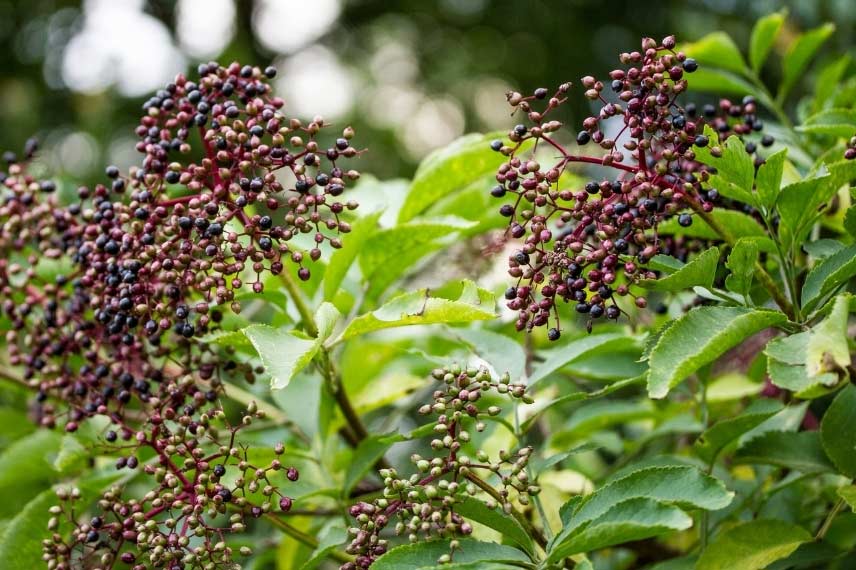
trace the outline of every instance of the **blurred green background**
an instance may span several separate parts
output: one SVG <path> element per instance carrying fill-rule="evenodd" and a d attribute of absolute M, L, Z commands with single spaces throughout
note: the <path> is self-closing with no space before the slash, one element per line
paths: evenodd
<path fill-rule="evenodd" d="M 511 124 L 503 93 L 510 88 L 527 90 L 609 71 L 617 62 L 617 51 L 637 49 L 641 35 L 677 34 L 679 40 L 693 40 L 713 30 L 726 30 L 744 47 L 752 24 L 758 16 L 787 6 L 791 33 L 831 20 L 839 27 L 826 50 L 839 54 L 852 43 L 856 13 L 852 0 L 676 0 L 666 1 L 610 0 L 121 0 L 0 0 L 0 149 L 19 149 L 27 136 L 39 135 L 54 174 L 87 183 L 98 177 L 108 162 L 126 167 L 137 162 L 132 135 L 142 101 L 176 74 L 212 59 L 278 66 L 277 90 L 287 101 L 289 112 L 302 118 L 321 114 L 338 125 L 351 124 L 358 129 L 359 143 L 371 150 L 361 158 L 358 168 L 382 178 L 411 175 L 420 158 L 466 132 L 505 129 Z M 567 110 L 578 119 L 586 110 L 586 101 L 579 96 Z M 775 67 L 764 72 L 777 75 Z"/>

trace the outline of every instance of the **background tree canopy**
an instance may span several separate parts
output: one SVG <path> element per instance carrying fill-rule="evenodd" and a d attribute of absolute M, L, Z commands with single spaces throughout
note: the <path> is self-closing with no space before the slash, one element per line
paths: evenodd
<path fill-rule="evenodd" d="M 679 40 L 692 41 L 714 30 L 725 30 L 741 45 L 746 45 L 753 21 L 763 14 L 785 7 L 791 12 L 779 45 L 787 45 L 788 36 L 830 20 L 840 25 L 827 46 L 828 53 L 839 53 L 852 43 L 855 14 L 849 2 L 832 0 L 806 1 L 695 0 L 640 3 L 632 1 L 544 0 L 517 2 L 502 0 L 181 0 L 92 0 L 81 2 L 54 0 L 4 0 L 0 8 L 0 148 L 17 148 L 27 136 L 38 135 L 56 159 L 50 162 L 79 182 L 92 182 L 109 162 L 125 168 L 139 160 L 128 144 L 143 101 L 177 72 L 213 58 L 225 64 L 235 59 L 263 66 L 272 61 L 280 68 L 277 87 L 294 115 L 320 114 L 355 127 L 369 152 L 361 160 L 360 168 L 380 178 L 410 176 L 420 158 L 467 132 L 506 129 L 509 115 L 501 93 L 511 88 L 527 92 L 540 86 L 578 80 L 584 73 L 599 76 L 614 66 L 616 47 L 636 46 L 638 37 L 676 34 Z M 586 100 L 575 98 L 567 111 L 577 120 L 587 111 Z"/>

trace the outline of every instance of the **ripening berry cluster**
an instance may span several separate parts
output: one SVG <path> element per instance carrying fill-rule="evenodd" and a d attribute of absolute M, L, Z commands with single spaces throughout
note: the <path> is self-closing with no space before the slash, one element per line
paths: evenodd
<path fill-rule="evenodd" d="M 181 75 L 144 104 L 137 147 L 145 158 L 125 176 L 115 166 L 106 168 L 107 184 L 79 188 L 70 204 L 61 203 L 52 180 L 38 180 L 27 171 L 38 144 L 29 140 L 22 158 L 5 153 L 6 169 L 0 178 L 0 303 L 11 326 L 7 336 L 12 364 L 23 366 L 25 379 L 35 384 L 43 410 L 42 423 L 51 427 L 58 419 L 50 399 L 63 402 L 67 430 L 73 430 L 81 419 L 97 414 L 119 413 L 129 405 L 144 403 L 162 376 L 165 359 L 179 355 L 205 378 L 242 367 L 192 340 L 218 329 L 224 310 L 241 311 L 236 294 L 247 285 L 256 293 L 264 292 L 263 276 L 281 274 L 290 263 L 301 280 L 311 277 L 307 263 L 319 259 L 324 247 L 339 248 L 350 227 L 340 215 L 358 204 L 339 200 L 347 183 L 360 177 L 355 170 L 342 170 L 339 163 L 360 153 L 351 145 L 352 129 L 348 128 L 326 148 L 316 139 L 327 125 L 320 116 L 305 124 L 282 114 L 283 101 L 272 94 L 268 81 L 276 70 L 209 63 L 200 66 L 196 83 Z"/>
<path fill-rule="evenodd" d="M 657 278 L 645 265 L 669 242 L 658 234 L 657 227 L 674 216 L 682 227 L 693 224 L 693 212 L 709 213 L 718 197 L 718 190 L 703 186 L 709 171 L 695 159 L 694 148 L 708 146 L 711 142 L 703 132 L 707 124 L 723 138 L 733 134 L 743 137 L 762 129 L 754 99 L 748 97 L 738 104 L 724 99 L 716 106 L 677 105 L 677 97 L 687 90 L 686 76 L 699 68 L 696 61 L 675 49 L 675 37 L 668 36 L 659 43 L 648 37 L 642 41 L 642 51 L 621 54 L 620 59 L 627 68 L 610 71 L 608 83 L 589 76 L 581 78 L 585 97 L 601 107 L 597 113 L 584 119 L 575 140 L 579 148 L 597 146 L 597 155 L 573 154 L 560 141 L 563 124 L 550 115 L 566 101 L 572 85 L 565 82 L 552 96 L 544 87 L 527 96 L 512 91 L 506 96 L 514 111 L 525 115 L 529 124 L 518 124 L 508 133 L 509 143 L 497 140 L 490 145 L 509 159 L 498 169 L 492 195 L 504 201 L 499 214 L 509 219 L 508 235 L 522 244 L 509 258 L 509 275 L 517 281 L 505 293 L 508 307 L 518 313 L 517 330 L 526 330 L 549 325 L 548 338 L 556 341 L 560 336 L 559 301 L 574 303 L 576 312 L 586 316 L 588 328 L 598 319 L 616 319 L 623 313 L 617 299 L 630 296 L 638 308 L 647 307 L 647 298 L 635 295 L 632 286 L 640 280 Z M 582 188 L 568 187 L 562 176 L 575 163 L 599 165 L 610 175 L 587 181 Z M 557 162 L 542 166 L 535 157 L 535 150 L 546 148 L 558 156 Z M 775 141 L 765 134 L 759 142 L 768 147 Z M 757 143 L 747 142 L 747 152 L 757 153 Z M 530 155 L 526 143 L 535 141 Z"/>
<path fill-rule="evenodd" d="M 122 453 L 116 463 L 117 470 L 141 470 L 152 482 L 152 489 L 138 498 L 128 498 L 125 487 L 116 486 L 105 492 L 87 517 L 81 520 L 81 510 L 86 511 L 86 505 L 75 506 L 81 495 L 79 490 L 60 489 L 57 494 L 61 504 L 52 507 L 48 528 L 52 535 L 43 541 L 43 557 L 49 570 L 72 570 L 82 568 L 112 568 L 118 561 L 134 570 L 231 567 L 237 555 L 248 556 L 253 552 L 245 545 L 236 552 L 226 543 L 230 534 L 243 532 L 251 521 L 269 513 L 291 510 L 292 500 L 279 491 L 284 481 L 296 481 L 299 476 L 296 468 L 283 466 L 280 460 L 285 448 L 279 443 L 274 450 L 276 458 L 263 465 L 253 465 L 247 448 L 234 443 L 239 430 L 263 415 L 251 405 L 239 425 L 220 428 L 215 424 L 224 419 L 222 410 L 214 408 L 198 416 L 192 403 L 176 408 L 164 400 L 151 417 L 148 426 L 135 432 L 123 427 L 121 436 L 110 430 L 106 435 L 107 442 L 122 440 L 130 443 L 115 445 Z M 155 457 L 146 463 L 141 458 L 147 451 Z"/>
<path fill-rule="evenodd" d="M 360 177 L 358 171 L 341 169 L 341 162 L 360 153 L 350 143 L 354 130 L 347 128 L 326 148 L 316 139 L 327 125 L 320 116 L 307 123 L 282 115 L 283 100 L 273 95 L 267 81 L 276 71 L 232 64 L 226 68 L 213 63 L 200 65 L 198 83 L 180 76 L 143 105 L 144 114 L 137 129 L 137 150 L 144 154 L 142 166 L 124 177 L 115 169 L 108 169 L 111 188 L 81 189 L 82 199 L 93 195 L 93 207 L 85 212 L 84 240 L 78 249 L 87 285 L 100 300 L 99 311 L 108 313 L 110 319 L 134 317 L 147 335 L 158 335 L 171 328 L 188 338 L 207 323 L 211 305 L 226 306 L 241 311 L 234 294 L 246 286 L 261 294 L 264 274 L 278 275 L 293 263 L 299 278 L 307 281 L 311 274 L 306 262 L 320 259 L 324 243 L 335 249 L 342 246 L 340 235 L 350 231 L 350 225 L 339 216 L 358 204 L 340 201 L 347 183 Z"/>
<path fill-rule="evenodd" d="M 354 132 L 348 127 L 326 147 L 317 139 L 328 125 L 319 116 L 307 123 L 282 115 L 283 101 L 272 94 L 269 82 L 276 70 L 209 63 L 201 66 L 196 83 L 181 76 L 146 102 L 137 135 L 143 163 L 124 174 L 116 167 L 107 167 L 105 184 L 79 188 L 75 196 L 61 196 L 56 184 L 30 173 L 38 144 L 28 140 L 21 157 L 5 152 L 0 175 L 0 318 L 9 324 L 6 336 L 10 364 L 22 369 L 24 382 L 36 392 L 34 411 L 40 424 L 75 432 L 88 417 L 106 417 L 105 452 L 118 455 L 117 470 L 142 470 L 151 477 L 152 490 L 139 497 L 140 486 L 108 493 L 100 504 L 102 529 L 79 523 L 80 510 L 66 510 L 73 533 L 69 540 L 57 532 L 44 548 L 50 568 L 110 568 L 118 559 L 136 568 L 220 568 L 232 558 L 224 537 L 272 509 L 289 510 L 292 500 L 279 492 L 280 470 L 292 482 L 298 474 L 277 462 L 255 467 L 236 438 L 240 427 L 217 430 L 212 422 L 223 417 L 219 402 L 227 380 L 253 381 L 261 370 L 235 360 L 233 347 L 220 348 L 204 342 L 201 337 L 220 330 L 225 311 L 241 311 L 236 295 L 245 288 L 262 294 L 264 277 L 294 270 L 300 279 L 310 279 L 309 263 L 320 258 L 324 249 L 341 247 L 341 235 L 351 231 L 342 214 L 358 206 L 339 198 L 359 173 L 339 166 L 360 153 L 350 143 Z M 248 424 L 258 413 L 252 409 L 242 420 Z"/>
<path fill-rule="evenodd" d="M 0 307 L 10 326 L 5 336 L 10 364 L 22 367 L 24 379 L 36 392 L 36 411 L 39 423 L 50 428 L 60 423 L 68 432 L 76 431 L 81 421 L 98 414 L 120 420 L 128 410 L 147 406 L 151 397 L 172 389 L 179 365 L 194 372 L 214 398 L 219 391 L 221 375 L 238 376 L 253 382 L 254 368 L 231 359 L 231 349 L 215 351 L 212 347 L 171 332 L 158 335 L 141 334 L 140 318 L 134 313 L 110 313 L 104 306 L 104 300 L 79 261 L 85 255 L 84 237 L 90 212 L 76 203 L 66 207 L 59 205 L 53 181 L 39 181 L 27 172 L 26 163 L 7 153 L 7 172 L 3 176 L 3 202 L 0 206 Z M 91 264 L 108 272 L 103 287 L 114 281 L 129 281 L 132 275 L 120 272 L 114 277 L 117 265 L 113 259 L 100 259 Z M 219 308 L 212 308 L 200 328 L 200 334 L 216 330 L 224 314 Z M 94 213 L 90 219 L 110 223 L 112 210 L 105 208 Z M 27 145 L 34 150 L 35 142 Z"/>
<path fill-rule="evenodd" d="M 473 447 L 471 429 L 480 432 L 485 429 L 484 418 L 500 415 L 501 409 L 497 406 L 484 404 L 486 397 L 497 394 L 531 403 L 523 385 L 511 383 L 507 374 L 495 380 L 486 368 L 463 369 L 455 365 L 433 371 L 432 378 L 443 386 L 432 394 L 434 402 L 419 409 L 420 414 L 435 417 L 435 437 L 429 444 L 435 455 L 429 458 L 414 454 L 411 458 L 414 468 L 413 474 L 401 475 L 394 469 L 382 469 L 379 474 L 383 479 L 383 497 L 370 502 L 360 502 L 349 509 L 357 524 L 348 531 L 352 537 L 346 551 L 356 556 L 355 560 L 341 566 L 342 570 L 366 569 L 389 548 L 388 540 L 382 537 L 382 532 L 392 525 L 396 535 L 406 535 L 411 542 L 436 538 L 451 538 L 451 552 L 442 556 L 438 563 L 450 562 L 458 546 L 457 539 L 472 534 L 473 527 L 456 510 L 456 505 L 465 497 L 487 495 L 485 501 L 490 508 L 500 508 L 509 513 L 515 508 L 513 502 L 526 506 L 541 489 L 530 482 L 526 469 L 532 449 L 527 446 L 515 452 L 501 451 L 493 462 L 486 452 L 476 449 L 472 457 L 464 453 Z"/>

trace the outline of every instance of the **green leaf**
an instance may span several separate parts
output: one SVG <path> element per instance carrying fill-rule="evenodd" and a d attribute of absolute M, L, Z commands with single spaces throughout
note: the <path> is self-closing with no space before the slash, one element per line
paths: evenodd
<path fill-rule="evenodd" d="M 789 92 L 803 74 L 810 61 L 818 50 L 834 31 L 836 27 L 831 22 L 803 33 L 793 42 L 785 55 L 782 63 L 783 75 L 777 96 L 778 101 L 783 101 Z"/>
<path fill-rule="evenodd" d="M 837 493 L 847 504 L 851 509 L 851 510 L 856 511 L 856 485 L 846 485 L 848 486 L 841 487 L 837 489 Z"/>
<path fill-rule="evenodd" d="M 684 530 L 692 526 L 692 518 L 679 508 L 650 499 L 641 497 L 629 499 L 614 505 L 600 516 L 576 532 L 565 537 L 560 534 L 549 550 L 548 561 L 555 563 L 570 555 L 594 550 L 627 542 L 641 540 L 676 531 Z"/>
<path fill-rule="evenodd" d="M 740 211 L 717 208 L 709 214 L 736 239 L 743 237 L 767 237 L 764 229 L 754 218 Z M 659 225 L 658 232 L 665 235 L 671 234 L 711 240 L 719 240 L 722 238 L 700 218 L 694 219 L 694 223 L 690 226 L 685 228 L 679 225 L 675 217 Z"/>
<path fill-rule="evenodd" d="M 796 397 L 802 399 L 814 399 L 828 394 L 839 382 L 838 375 L 831 373 L 825 373 L 813 377 L 809 376 L 805 366 L 787 364 L 769 357 L 767 371 L 772 383 L 778 387 L 793 392 Z"/>
<path fill-rule="evenodd" d="M 437 561 L 443 554 L 449 554 L 449 540 L 434 540 L 395 547 L 372 563 L 372 570 L 425 570 L 432 569 L 437 565 Z M 455 552 L 454 557 L 455 563 L 489 562 L 496 563 L 512 562 L 529 563 L 529 557 L 521 551 L 512 547 L 490 542 L 484 542 L 471 539 L 459 539 L 460 549 Z"/>
<path fill-rule="evenodd" d="M 738 307 L 706 306 L 694 309 L 679 319 L 662 335 L 649 358 L 648 392 L 651 398 L 664 398 L 673 387 L 702 366 L 713 361 L 729 349 L 753 334 L 768 327 L 784 324 L 787 320 L 784 314 L 776 311 L 747 309 Z"/>
<path fill-rule="evenodd" d="M 669 255 L 658 254 L 650 259 L 647 267 L 652 270 L 659 271 L 667 275 L 672 274 L 685 266 L 685 263 Z"/>
<path fill-rule="evenodd" d="M 286 388 L 294 376 L 309 364 L 317 353 L 320 345 L 316 339 L 308 338 L 298 332 L 275 328 L 262 324 L 255 324 L 243 329 L 243 333 L 250 341 L 256 350 L 264 366 L 267 373 L 271 375 L 271 388 L 275 390 Z"/>
<path fill-rule="evenodd" d="M 834 468 L 825 454 L 821 445 L 819 433 L 815 431 L 794 432 L 778 431 L 768 431 L 743 443 L 734 455 L 735 463 L 773 465 L 799 471 L 805 473 L 834 472 Z"/>
<path fill-rule="evenodd" d="M 505 138 L 505 132 L 494 132 L 486 134 L 475 133 L 466 135 L 435 151 L 420 163 L 399 213 L 398 222 L 403 224 L 414 218 L 442 198 L 467 186 L 494 171 L 507 160 L 505 156 L 491 149 L 490 144 L 492 140 Z"/>
<path fill-rule="evenodd" d="M 545 357 L 543 362 L 535 368 L 529 379 L 530 387 L 546 378 L 567 364 L 589 356 L 606 353 L 616 348 L 624 347 L 637 344 L 637 340 L 620 333 L 603 333 L 601 334 L 594 334 L 575 339 L 560 347 L 543 353 Z"/>
<path fill-rule="evenodd" d="M 851 478 L 856 477 L 856 432 L 853 428 L 856 423 L 856 387 L 849 384 L 839 392 L 822 418 L 820 431 L 822 445 L 828 456 L 841 473 Z"/>
<path fill-rule="evenodd" d="M 326 559 L 328 554 L 339 547 L 344 542 L 347 535 L 347 530 L 342 522 L 338 520 L 332 520 L 325 524 L 318 534 L 318 546 L 313 552 L 311 556 L 300 568 L 300 570 L 312 570 L 321 564 Z"/>
<path fill-rule="evenodd" d="M 449 216 L 441 218 L 417 220 L 399 225 L 389 229 L 376 232 L 365 240 L 359 253 L 359 264 L 364 281 L 369 285 L 368 297 L 374 298 L 381 294 L 390 285 L 426 255 L 440 248 L 459 231 L 473 227 L 476 223 Z"/>
<path fill-rule="evenodd" d="M 0 453 L 0 489 L 8 489 L 17 482 L 30 480 L 43 481 L 51 477 L 54 473 L 53 462 L 61 444 L 62 436 L 55 432 L 47 430 L 38 430 L 14 442 Z"/>
<path fill-rule="evenodd" d="M 271 389 L 276 390 L 285 388 L 295 376 L 311 362 L 324 342 L 332 333 L 341 315 L 332 303 L 323 302 L 313 316 L 318 329 L 318 337 L 313 339 L 299 331 L 276 328 L 262 324 L 252 324 L 241 331 L 249 340 L 258 354 L 267 372 L 271 377 Z"/>
<path fill-rule="evenodd" d="M 845 230 L 851 237 L 856 238 L 856 204 L 847 209 L 843 221 L 843 226 Z"/>
<path fill-rule="evenodd" d="M 661 562 L 647 568 L 647 570 L 694 570 L 698 555 L 687 555 Z"/>
<path fill-rule="evenodd" d="M 14 516 L 31 500 L 35 497 L 53 480 L 59 475 L 70 475 L 71 468 L 83 467 L 78 460 L 68 464 L 62 463 L 63 471 L 58 470 L 56 464 L 61 448 L 63 436 L 59 433 L 45 429 L 40 429 L 14 441 L 0 453 L 0 496 L 4 497 L 0 505 L 0 519 Z M 4 390 L 0 389 L 0 397 Z"/>
<path fill-rule="evenodd" d="M 465 562 L 460 562 L 454 561 L 447 564 L 439 564 L 428 566 L 419 566 L 417 570 L 520 570 L 522 564 L 518 563 L 507 563 L 487 561 Z M 531 565 L 525 565 L 526 568 Z"/>
<path fill-rule="evenodd" d="M 769 156 L 765 160 L 765 161 L 759 168 L 756 176 L 755 183 L 758 202 L 764 207 L 767 212 L 771 212 L 777 200 L 781 185 L 784 166 L 787 155 L 787 146 Z"/>
<path fill-rule="evenodd" d="M 372 435 L 365 439 L 355 448 L 348 467 L 342 487 L 342 496 L 347 498 L 353 488 L 385 453 L 394 444 L 406 438 L 397 434 L 383 434 L 381 435 Z"/>
<path fill-rule="evenodd" d="M 849 297 L 845 295 L 840 295 L 835 298 L 832 310 L 827 317 L 812 329 L 808 338 L 806 349 L 806 371 L 811 378 L 827 372 L 846 371 L 851 361 L 848 340 L 847 326 L 849 307 Z"/>
<path fill-rule="evenodd" d="M 513 381 L 517 381 L 523 377 L 526 360 L 525 352 L 519 342 L 507 336 L 485 329 L 455 329 L 452 333 L 468 346 L 472 352 L 490 364 L 499 375 L 507 372 Z"/>
<path fill-rule="evenodd" d="M 787 14 L 787 9 L 782 11 L 768 15 L 759 19 L 754 26 L 750 37 L 749 52 L 749 60 L 753 70 L 758 73 L 763 66 L 773 45 L 781 30 Z"/>
<path fill-rule="evenodd" d="M 789 405 L 740 437 L 738 441 L 738 445 L 742 445 L 763 434 L 773 431 L 778 431 L 795 432 L 800 428 L 804 420 L 808 406 L 808 402 L 803 402 Z"/>
<path fill-rule="evenodd" d="M 588 442 L 581 444 L 570 450 L 552 455 L 541 462 L 535 462 L 535 470 L 539 473 L 541 473 L 560 463 L 566 459 L 580 453 L 597 450 L 601 447 L 593 442 Z"/>
<path fill-rule="evenodd" d="M 793 335 L 775 338 L 768 343 L 765 349 L 765 353 L 770 357 L 785 363 L 795 365 L 804 365 L 806 361 L 806 348 L 809 332 L 805 331 Z"/>
<path fill-rule="evenodd" d="M 697 41 L 684 47 L 684 51 L 688 57 L 694 57 L 700 64 L 708 65 L 737 73 L 742 73 L 746 71 L 746 67 L 739 49 L 726 33 L 718 31 L 709 34 Z"/>
<path fill-rule="evenodd" d="M 206 334 L 201 338 L 201 342 L 213 344 L 220 346 L 230 346 L 234 348 L 251 348 L 252 344 L 242 330 L 234 330 L 228 331 L 220 329 Z"/>
<path fill-rule="evenodd" d="M 465 496 L 453 506 L 456 512 L 467 519 L 481 524 L 501 533 L 503 537 L 513 542 L 531 554 L 534 550 L 533 540 L 516 519 L 512 516 L 507 514 L 499 508 L 491 508 L 482 501 L 472 497 Z"/>
<path fill-rule="evenodd" d="M 5 570 L 30 570 L 41 567 L 44 563 L 41 558 L 43 553 L 41 543 L 45 536 L 49 516 L 48 509 L 57 502 L 56 494 L 52 489 L 48 489 L 31 501 L 12 519 L 4 530 L 0 544 L 0 562 Z"/>
<path fill-rule="evenodd" d="M 459 323 L 496 318 L 495 307 L 495 297 L 489 291 L 478 288 L 473 282 L 466 280 L 459 299 L 453 300 L 431 296 L 427 289 L 406 293 L 395 297 L 373 312 L 362 315 L 354 319 L 332 344 L 336 344 L 353 337 L 382 329 L 405 326 L 441 323 Z"/>
<path fill-rule="evenodd" d="M 645 375 L 625 379 L 614 382 L 598 390 L 591 392 L 577 392 L 561 396 L 548 402 L 536 410 L 521 426 L 521 432 L 526 433 L 543 413 L 547 410 L 558 405 L 568 403 L 588 400 L 597 398 L 608 395 L 625 387 L 643 383 L 645 380 Z"/>
<path fill-rule="evenodd" d="M 708 510 L 717 510 L 728 506 L 732 501 L 734 494 L 728 491 L 723 483 L 693 466 L 671 465 L 648 467 L 634 471 L 620 478 L 614 480 L 584 498 L 574 511 L 572 516 L 566 526 L 571 530 L 596 519 L 604 514 L 612 507 L 629 499 L 638 498 L 646 498 L 674 504 L 686 508 L 696 508 Z"/>
<path fill-rule="evenodd" d="M 737 417 L 723 419 L 705 431 L 694 444 L 695 453 L 708 464 L 712 464 L 715 460 L 719 453 L 743 434 L 759 425 L 782 409 L 782 404 L 773 400 L 758 400 Z"/>
<path fill-rule="evenodd" d="M 0 425 L 5 426 L 0 433 L 0 450 L 4 449 L 16 440 L 33 432 L 36 428 L 23 410 L 15 409 L 4 407 L 0 407 Z M 22 402 L 19 407 L 24 407 Z"/>
<path fill-rule="evenodd" d="M 808 358 L 808 344 L 812 331 L 805 331 L 790 336 L 777 338 L 770 341 L 765 349 L 765 353 L 768 357 L 767 370 L 773 384 L 781 388 L 794 392 L 797 397 L 807 399 L 819 397 L 829 392 L 839 381 L 837 374 L 825 373 L 811 376 L 807 370 L 806 365 Z"/>
<path fill-rule="evenodd" d="M 820 239 L 803 244 L 803 250 L 816 260 L 822 260 L 833 255 L 845 247 L 840 241 L 834 239 L 822 238 Z"/>
<path fill-rule="evenodd" d="M 839 91 L 843 75 L 851 63 L 851 59 L 849 55 L 845 54 L 825 66 L 817 75 L 815 82 L 815 94 L 812 104 L 812 111 L 816 113 L 825 107 L 835 93 Z"/>
<path fill-rule="evenodd" d="M 743 141 L 735 135 L 731 135 L 725 142 L 718 145 L 722 151 L 721 157 L 713 157 L 710 146 L 702 148 L 696 150 L 696 159 L 716 169 L 716 173 L 710 176 L 710 185 L 717 188 L 723 196 L 749 204 L 756 204 L 752 190 L 755 174 L 754 163 L 751 155 L 746 152 Z M 715 144 L 711 139 L 711 145 Z"/>
<path fill-rule="evenodd" d="M 849 138 L 856 132 L 856 111 L 849 109 L 827 109 L 819 112 L 809 117 L 800 125 L 796 127 L 797 131 L 813 134 L 830 135 Z"/>
<path fill-rule="evenodd" d="M 782 188 L 778 199 L 777 208 L 780 215 L 780 222 L 778 230 L 780 238 L 786 249 L 792 249 L 802 242 L 811 225 L 819 214 L 819 209 L 829 201 L 835 193 L 836 188 L 833 177 L 825 172 L 813 177 L 807 178 Z"/>
<path fill-rule="evenodd" d="M 801 297 L 803 309 L 807 313 L 813 310 L 824 297 L 839 287 L 844 285 L 856 275 L 856 244 L 845 248 L 816 264 L 808 274 L 803 287 Z"/>
<path fill-rule="evenodd" d="M 714 403 L 732 401 L 756 395 L 763 390 L 763 384 L 753 380 L 744 374 L 736 372 L 729 372 L 715 378 L 710 381 L 707 388 L 707 402 Z"/>
<path fill-rule="evenodd" d="M 754 267 L 755 263 L 758 259 L 758 246 L 756 242 L 750 239 L 742 238 L 736 242 L 729 255 L 726 264 L 727 268 L 732 272 L 726 277 L 725 285 L 727 290 L 741 295 L 748 300 L 754 274 Z"/>
<path fill-rule="evenodd" d="M 618 381 L 637 377 L 645 373 L 646 367 L 639 359 L 639 351 L 632 345 L 624 347 L 619 347 L 614 354 L 598 354 L 570 363 L 566 368 L 568 375 L 572 377 L 577 377 L 594 381 L 605 381 L 614 383 Z M 630 351 L 623 350 L 628 347 Z"/>
<path fill-rule="evenodd" d="M 824 162 L 822 167 L 815 168 L 815 172 L 819 173 L 823 173 L 823 166 L 827 170 L 831 177 L 831 183 L 832 189 L 826 197 L 826 194 L 821 202 L 825 203 L 841 188 L 845 185 L 849 186 L 852 181 L 856 180 L 856 161 L 844 159 L 833 162 Z M 838 158 L 837 152 L 829 158 Z M 851 199 L 856 197 L 851 190 Z M 814 175 L 819 177 L 819 174 Z"/>
<path fill-rule="evenodd" d="M 721 95 L 736 95 L 740 96 L 751 94 L 757 97 L 758 93 L 755 87 L 750 83 L 737 74 L 722 70 L 714 69 L 707 67 L 700 67 L 688 80 L 690 86 L 693 92 L 702 92 L 713 93 Z"/>
<path fill-rule="evenodd" d="M 618 401 L 604 400 L 587 404 L 575 412 L 562 430 L 553 434 L 551 442 L 554 446 L 560 446 L 569 440 L 573 440 L 614 425 L 652 417 L 655 413 L 648 400 L 636 401 L 622 400 Z"/>
<path fill-rule="evenodd" d="M 715 277 L 719 256 L 719 249 L 715 246 L 706 250 L 672 274 L 656 279 L 639 281 L 640 286 L 651 290 L 672 292 L 685 290 L 696 286 L 711 287 Z"/>
<path fill-rule="evenodd" d="M 804 528 L 781 521 L 760 519 L 732 527 L 718 536 L 703 552 L 696 566 L 696 570 L 761 570 L 777 560 L 787 557 L 802 544 L 811 540 L 811 536 Z"/>
<path fill-rule="evenodd" d="M 333 252 L 324 273 L 324 299 L 330 301 L 336 296 L 347 273 L 366 241 L 376 232 L 378 221 L 384 211 L 380 210 L 359 218 L 352 224 L 351 232 L 343 240 L 343 247 Z"/>
<path fill-rule="evenodd" d="M 73 434 L 65 434 L 62 439 L 59 452 L 53 462 L 53 468 L 58 472 L 62 473 L 81 465 L 86 459 L 90 457 L 90 452 Z"/>

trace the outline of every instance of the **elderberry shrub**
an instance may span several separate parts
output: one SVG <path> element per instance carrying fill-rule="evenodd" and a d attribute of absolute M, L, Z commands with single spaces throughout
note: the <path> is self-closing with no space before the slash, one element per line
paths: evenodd
<path fill-rule="evenodd" d="M 598 113 L 585 118 L 575 140 L 581 148 L 593 143 L 602 150 L 597 156 L 576 155 L 556 140 L 564 125 L 549 115 L 565 102 L 572 84 L 563 83 L 553 95 L 541 87 L 528 97 L 513 91 L 506 96 L 514 111 L 523 113 L 530 124 L 518 124 L 508 133 L 509 144 L 494 140 L 491 147 L 509 158 L 498 170 L 492 195 L 505 201 L 498 212 L 509 219 L 508 234 L 522 244 L 508 259 L 509 275 L 517 281 L 504 292 L 508 308 L 518 312 L 517 330 L 528 330 L 549 325 L 548 338 L 555 341 L 561 337 L 559 301 L 575 303 L 575 312 L 586 316 L 588 329 L 596 319 L 618 319 L 622 311 L 617 299 L 630 296 L 638 308 L 647 307 L 647 298 L 635 295 L 632 286 L 641 280 L 658 277 L 646 265 L 656 255 L 670 249 L 670 240 L 658 234 L 658 225 L 674 216 L 683 228 L 693 224 L 694 214 L 710 213 L 719 193 L 705 184 L 709 170 L 695 160 L 694 148 L 711 144 L 704 131 L 707 124 L 723 138 L 732 134 L 742 137 L 762 129 L 753 97 L 746 97 L 740 104 L 724 99 L 716 106 L 677 105 L 677 97 L 688 89 L 686 75 L 695 71 L 699 64 L 675 48 L 675 37 L 668 36 L 659 43 L 649 37 L 642 40 L 642 51 L 620 54 L 620 61 L 629 68 L 610 71 L 608 84 L 589 76 L 581 78 L 587 100 L 602 104 Z M 614 175 L 590 180 L 581 188 L 565 188 L 563 174 L 574 162 L 604 166 Z M 560 156 L 554 164 L 540 165 L 533 150 L 530 158 L 524 156 L 524 142 L 534 139 L 536 147 L 546 145 Z M 750 141 L 745 148 L 756 156 L 756 167 L 762 163 L 756 143 Z M 766 134 L 759 143 L 765 148 L 775 141 Z"/>
<path fill-rule="evenodd" d="M 474 458 L 464 454 L 464 447 L 471 442 L 471 429 L 481 432 L 486 428 L 481 418 L 501 414 L 499 406 L 484 406 L 484 396 L 493 393 L 506 395 L 511 398 L 531 402 L 523 384 L 512 384 L 507 374 L 496 380 L 486 368 L 466 368 L 455 365 L 433 370 L 432 378 L 443 385 L 433 393 L 433 403 L 422 406 L 418 413 L 436 418 L 434 430 L 436 437 L 429 444 L 435 455 L 429 459 L 415 454 L 410 458 L 416 470 L 407 476 L 394 469 L 382 469 L 379 474 L 383 479 L 383 497 L 370 502 L 361 502 L 352 506 L 349 510 L 357 525 L 348 530 L 352 538 L 346 552 L 356 556 L 355 560 L 341 565 L 342 570 L 366 569 L 389 548 L 388 542 L 381 534 L 393 522 L 395 535 L 407 535 L 411 542 L 439 537 L 451 538 L 451 552 L 442 556 L 438 563 L 450 562 L 458 545 L 456 538 L 470 535 L 474 527 L 454 510 L 463 498 L 486 493 L 488 506 L 510 513 L 515 509 L 513 502 L 523 506 L 529 505 L 529 497 L 538 494 L 540 489 L 530 482 L 526 468 L 533 448 L 525 447 L 515 452 L 500 451 L 498 458 L 491 459 L 483 450 L 477 450 Z M 491 479 L 498 479 L 498 487 L 491 483 Z"/>

